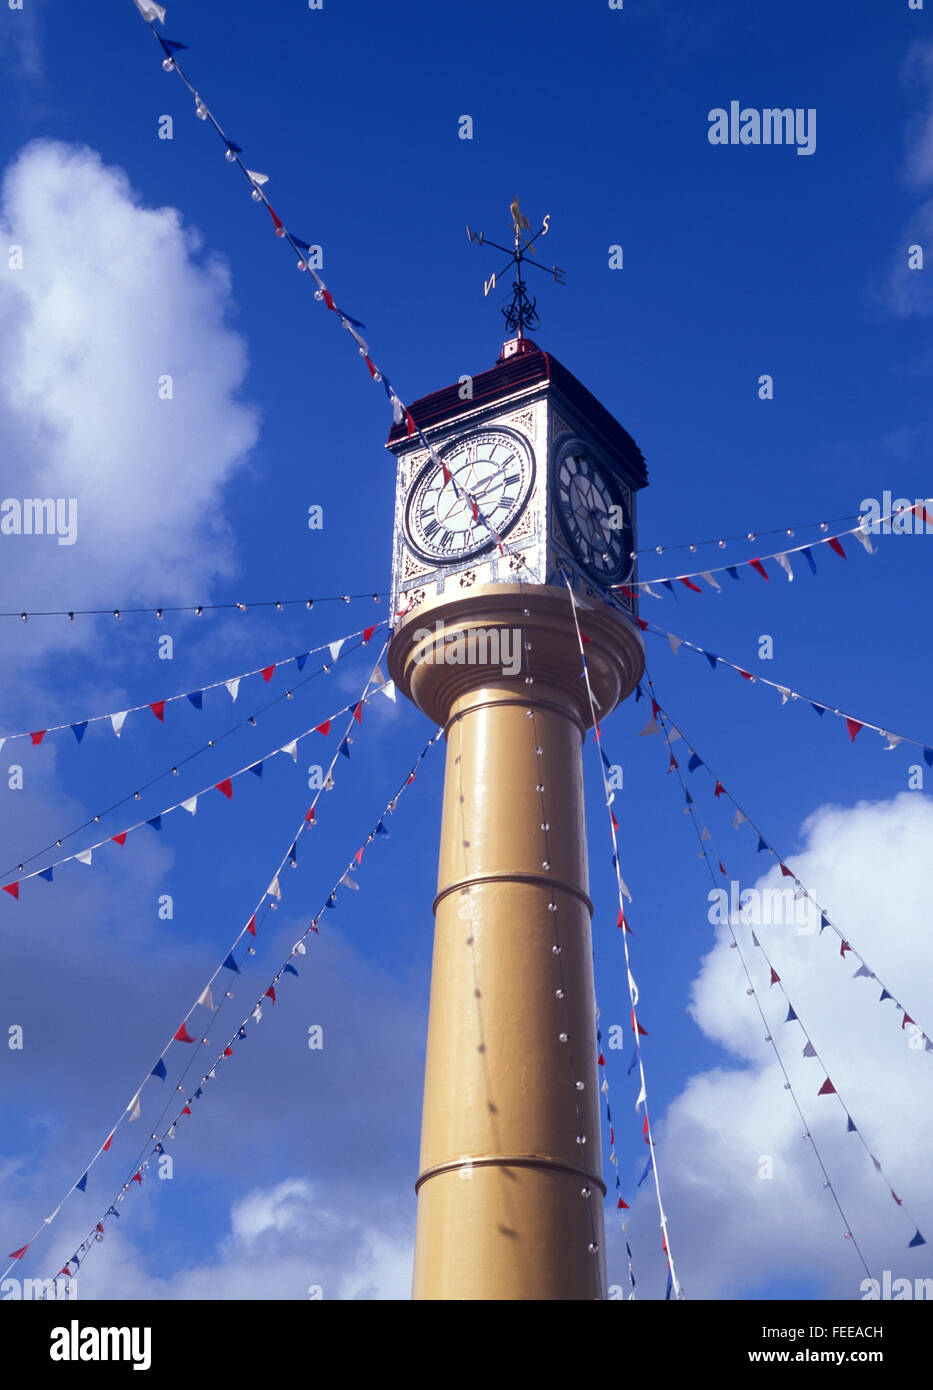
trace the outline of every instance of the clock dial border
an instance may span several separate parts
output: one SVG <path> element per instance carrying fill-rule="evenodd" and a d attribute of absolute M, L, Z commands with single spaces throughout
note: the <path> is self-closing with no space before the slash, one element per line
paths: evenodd
<path fill-rule="evenodd" d="M 574 557 L 593 581 L 604 586 L 626 583 L 634 571 L 636 560 L 630 556 L 635 547 L 635 532 L 632 499 L 627 495 L 624 486 L 596 449 L 584 439 L 575 437 L 562 440 L 556 452 L 552 475 L 553 479 L 554 509 L 559 520 L 561 530 Z M 592 562 L 592 551 L 585 553 L 577 540 L 569 523 L 567 508 L 561 493 L 560 470 L 568 456 L 576 454 L 583 455 L 604 484 L 613 504 L 621 506 L 626 520 L 621 530 L 622 544 L 622 562 L 619 569 L 608 573 L 594 566 Z"/>

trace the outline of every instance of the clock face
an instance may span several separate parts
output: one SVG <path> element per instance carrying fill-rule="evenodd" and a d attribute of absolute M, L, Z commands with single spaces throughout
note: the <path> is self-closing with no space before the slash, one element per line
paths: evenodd
<path fill-rule="evenodd" d="M 519 518 L 530 495 L 534 479 L 534 466 L 529 448 L 518 435 L 502 430 L 491 430 L 465 435 L 439 452 L 461 495 L 457 496 L 452 482 L 444 483 L 442 469 L 431 459 L 411 489 L 406 509 L 406 530 L 410 546 L 420 557 L 434 563 L 454 563 L 479 554 L 496 544 L 489 527 L 503 537 Z M 489 526 L 475 518 L 467 493 L 471 494 Z"/>
<path fill-rule="evenodd" d="M 606 585 L 624 582 L 635 564 L 631 557 L 634 541 L 630 512 L 621 488 L 611 474 L 582 447 L 572 446 L 561 453 L 556 472 L 557 503 L 563 525 L 572 548 L 583 567 L 597 580 Z"/>

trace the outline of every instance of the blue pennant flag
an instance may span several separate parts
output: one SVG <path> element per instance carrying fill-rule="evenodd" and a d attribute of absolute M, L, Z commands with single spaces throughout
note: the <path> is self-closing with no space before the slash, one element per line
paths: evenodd
<path fill-rule="evenodd" d="M 825 913 L 821 913 L 821 917 L 820 934 L 828 926 L 830 925 L 829 920 Z"/>
<path fill-rule="evenodd" d="M 688 771 L 692 772 L 704 764 L 698 755 L 694 752 L 692 752 L 688 762 Z"/>
<path fill-rule="evenodd" d="M 86 1192 L 87 1181 L 89 1175 L 87 1171 L 75 1185 L 75 1189 L 82 1192 Z"/>
<path fill-rule="evenodd" d="M 600 749 L 601 758 L 607 771 L 612 772 L 612 765 L 607 755 L 604 750 Z"/>
<path fill-rule="evenodd" d="M 374 833 L 376 835 L 382 835 L 388 837 L 389 833 L 386 829 L 382 820 L 379 821 Z"/>
<path fill-rule="evenodd" d="M 345 738 L 341 743 L 338 752 L 342 754 L 349 759 L 350 755 L 349 748 L 349 739 Z"/>
<path fill-rule="evenodd" d="M 120 1213 L 116 1211 L 115 1207 L 111 1206 L 106 1214 L 109 1216 L 113 1216 L 119 1219 Z"/>
<path fill-rule="evenodd" d="M 288 962 L 284 967 L 283 973 L 291 973 L 297 977 L 299 973 L 295 967 Z"/>
<path fill-rule="evenodd" d="M 48 882 L 53 882 L 53 867 L 49 867 L 39 872 L 38 876 Z"/>
<path fill-rule="evenodd" d="M 760 852 L 769 848 L 763 838 L 759 834 L 759 840 L 756 852 Z"/>
<path fill-rule="evenodd" d="M 202 1088 L 199 1086 L 194 1095 L 194 1099 L 200 1099 L 202 1095 Z"/>
<path fill-rule="evenodd" d="M 335 908 L 336 904 L 335 899 L 335 895 L 331 894 L 326 903 L 326 907 L 331 909 Z"/>
<path fill-rule="evenodd" d="M 810 702 L 812 707 L 818 715 L 822 717 L 825 712 L 825 707 L 824 707 L 813 702 Z"/>
<path fill-rule="evenodd" d="M 910 1240 L 908 1248 L 915 1247 L 926 1244 L 926 1241 L 918 1229 L 914 1237 Z"/>
<path fill-rule="evenodd" d="M 69 1265 L 74 1265 L 76 1272 L 80 1265 L 80 1261 L 76 1252 L 71 1258 L 68 1262 Z"/>
<path fill-rule="evenodd" d="M 809 547 L 804 547 L 799 552 L 804 556 L 813 574 L 817 573 L 816 565 Z"/>
<path fill-rule="evenodd" d="M 787 1018 L 786 1016 L 785 1022 L 794 1021 L 799 1021 L 795 1012 L 792 1005 L 789 1004 Z"/>
<path fill-rule="evenodd" d="M 297 669 L 300 673 L 302 671 L 306 662 L 309 652 L 306 652 L 296 657 L 296 663 Z"/>
<path fill-rule="evenodd" d="M 674 591 L 673 584 L 671 580 L 662 580 L 662 585 L 666 588 L 674 595 Z"/>
<path fill-rule="evenodd" d="M 672 1272 L 669 1266 L 668 1272 L 665 1296 L 665 1301 L 669 1301 L 672 1292 L 673 1282 Z"/>
<path fill-rule="evenodd" d="M 365 329 L 366 325 L 352 317 L 342 310 L 337 310 L 341 317 L 358 329 Z"/>
<path fill-rule="evenodd" d="M 289 237 L 294 246 L 306 254 L 310 252 L 311 248 L 310 244 L 291 233 L 289 233 Z"/>
<path fill-rule="evenodd" d="M 168 57 L 172 57 L 174 53 L 178 51 L 187 50 L 188 46 L 183 43 L 166 39 L 159 35 L 157 35 L 158 40 L 164 51 Z"/>
<path fill-rule="evenodd" d="M 924 747 L 923 752 L 923 757 L 928 766 L 933 766 L 933 749 Z"/>
<path fill-rule="evenodd" d="M 685 789 L 686 804 L 690 805 L 694 804 L 693 799 L 689 791 Z"/>
<path fill-rule="evenodd" d="M 237 1035 L 240 1040 L 245 1040 L 247 1035 L 245 1027 L 241 1027 L 238 1031 Z"/>
<path fill-rule="evenodd" d="M 85 732 L 88 726 L 88 721 L 84 721 L 70 726 L 79 744 L 82 740 Z"/>
<path fill-rule="evenodd" d="M 726 570 L 735 581 L 740 581 L 740 577 L 738 573 L 737 567 L 733 566 L 727 566 Z"/>
<path fill-rule="evenodd" d="M 250 771 L 259 777 L 263 777 L 263 762 L 261 761 L 249 767 L 249 771 Z"/>
<path fill-rule="evenodd" d="M 636 688 L 636 703 L 645 698 L 644 693 L 640 684 Z"/>
<path fill-rule="evenodd" d="M 236 973 L 240 973 L 240 969 L 235 960 L 231 951 L 223 963 L 223 966 Z"/>
<path fill-rule="evenodd" d="M 887 999 L 892 998 L 892 996 L 886 988 L 883 988 L 878 1002 L 883 1002 Z"/>
<path fill-rule="evenodd" d="M 228 151 L 235 154 L 240 154 L 243 152 L 241 147 L 240 147 L 235 143 L 229 140 L 225 142 Z"/>
<path fill-rule="evenodd" d="M 637 1187 L 640 1187 L 650 1174 L 651 1170 L 651 1158 L 649 1157 L 643 1172 L 637 1183 Z"/>
<path fill-rule="evenodd" d="M 713 670 L 715 670 L 719 659 L 717 655 L 707 651 L 703 651 Z"/>
<path fill-rule="evenodd" d="M 297 842 L 294 842 L 289 852 L 289 859 L 293 867 L 297 865 Z"/>
<path fill-rule="evenodd" d="M 165 1080 L 167 1076 L 167 1070 L 165 1064 L 164 1059 L 160 1058 L 152 1070 L 151 1075 L 160 1079 Z"/>
<path fill-rule="evenodd" d="M 161 813 L 145 822 L 160 832 L 162 828 L 162 820 Z"/>
<path fill-rule="evenodd" d="M 187 698 L 197 710 L 203 710 L 203 691 L 196 691 L 188 694 Z"/>
<path fill-rule="evenodd" d="M 160 1155 L 164 1154 L 164 1147 L 161 1142 L 158 1142 L 152 1152 Z"/>
<path fill-rule="evenodd" d="M 636 1043 L 631 1062 L 630 1063 L 627 1069 L 627 1074 L 631 1074 L 639 1059 L 639 1048 L 637 1043 Z"/>
<path fill-rule="evenodd" d="M 857 1128 L 853 1121 L 851 1117 L 847 1115 L 847 1132 L 857 1132 Z"/>

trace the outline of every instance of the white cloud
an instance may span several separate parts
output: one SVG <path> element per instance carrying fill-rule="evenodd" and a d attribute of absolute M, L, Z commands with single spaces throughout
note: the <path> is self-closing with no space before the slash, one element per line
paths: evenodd
<path fill-rule="evenodd" d="M 790 1280 L 819 1296 L 857 1298 L 864 1274 L 809 1144 L 803 1138 L 804 1128 L 769 1046 L 738 957 L 723 926 L 694 984 L 691 1012 L 704 1033 L 732 1053 L 734 1064 L 691 1077 L 659 1127 L 658 1157 L 675 1258 L 682 1283 L 691 1297 L 749 1297 L 771 1280 Z M 848 1220 L 875 1278 L 886 1268 L 909 1279 L 933 1274 L 933 1244 L 908 1250 L 914 1227 L 892 1198 L 856 1135 L 846 1132 L 846 1110 L 834 1096 L 817 1096 L 827 1071 L 865 1140 L 931 1243 L 933 1112 L 933 1054 L 911 1046 L 893 1002 L 879 1003 L 881 988 L 876 980 L 853 979 L 852 955 L 840 958 L 840 940 L 829 930 L 811 937 L 785 925 L 755 928 L 822 1060 L 802 1058 L 805 1036 L 797 1022 L 786 1023 L 787 1002 L 770 980 L 762 954 L 751 945 L 749 926 L 734 927 L 772 1033 Z M 820 808 L 804 825 L 805 848 L 789 859 L 794 870 L 920 1024 L 933 1031 L 933 933 L 929 931 L 928 873 L 933 807 L 917 793 L 904 793 L 889 802 Z M 776 868 L 756 886 L 781 887 L 787 882 Z M 760 1160 L 773 1159 L 774 1178 L 760 1178 Z M 647 1216 L 647 1198 L 641 1198 L 639 1226 Z"/>
<path fill-rule="evenodd" d="M 202 257 L 199 239 L 172 208 L 142 207 L 121 170 L 105 166 L 95 151 L 42 140 L 26 147 L 5 174 L 0 225 L 4 245 L 22 246 L 22 269 L 3 268 L 0 283 L 0 429 L 5 437 L 4 498 L 77 498 L 77 542 L 60 547 L 53 537 L 0 535 L 0 581 L 13 604 L 32 608 L 127 604 L 131 598 L 169 602 L 204 595 L 212 578 L 233 572 L 233 543 L 222 510 L 222 490 L 257 439 L 257 412 L 238 401 L 247 365 L 244 341 L 227 323 L 232 303 L 229 273 L 217 259 Z M 159 399 L 159 378 L 172 376 L 174 399 Z"/>

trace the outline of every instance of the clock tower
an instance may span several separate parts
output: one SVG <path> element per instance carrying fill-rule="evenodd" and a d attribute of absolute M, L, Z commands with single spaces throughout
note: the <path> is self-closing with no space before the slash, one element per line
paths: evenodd
<path fill-rule="evenodd" d="M 390 433 L 388 445 L 398 460 L 392 591 L 395 626 L 387 662 L 399 689 L 445 731 L 447 748 L 419 1172 L 414 1297 L 422 1299 L 589 1299 L 606 1297 L 597 1050 L 581 748 L 593 718 L 582 670 L 580 627 L 599 720 L 634 689 L 644 669 L 644 653 L 627 584 L 635 570 L 636 493 L 647 481 L 643 456 L 631 436 L 571 373 L 521 332 L 505 344 L 494 368 L 422 398 Z"/>

